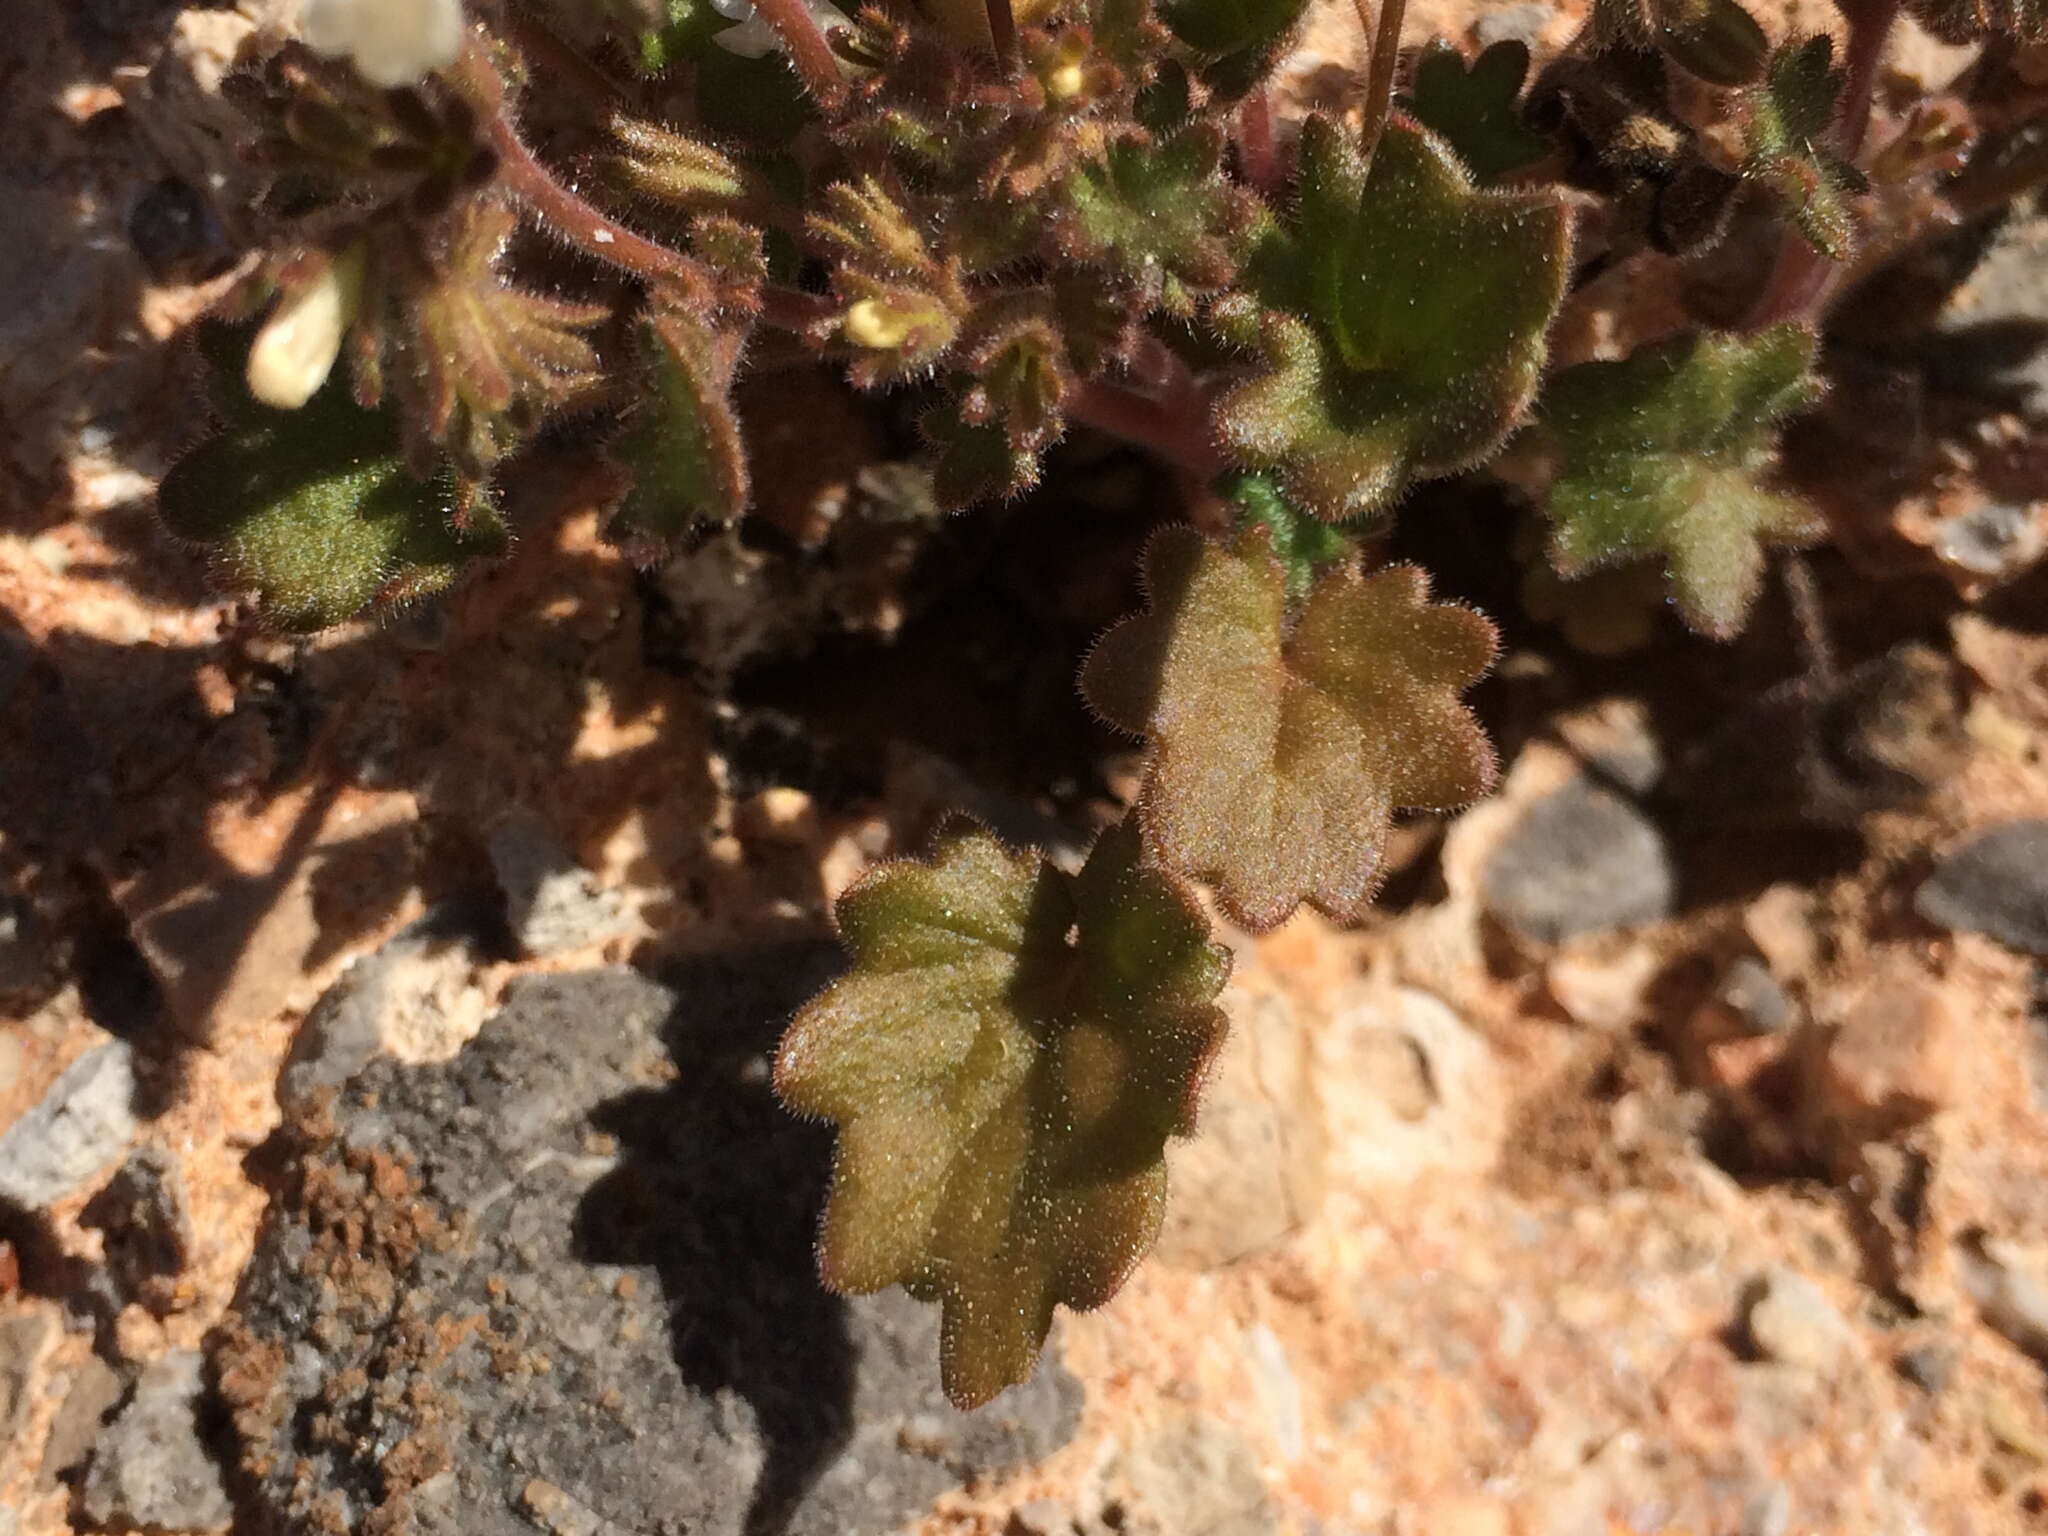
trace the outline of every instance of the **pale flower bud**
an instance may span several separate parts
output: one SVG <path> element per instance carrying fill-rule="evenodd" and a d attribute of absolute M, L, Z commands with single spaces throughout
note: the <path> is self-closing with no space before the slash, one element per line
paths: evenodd
<path fill-rule="evenodd" d="M 307 0 L 300 29 L 304 41 L 318 53 L 351 58 L 359 72 L 372 84 L 389 88 L 416 84 L 431 72 L 454 63 L 462 45 L 464 23 L 460 0 Z"/>
<path fill-rule="evenodd" d="M 304 405 L 327 380 L 358 305 L 364 257 L 358 245 L 335 260 L 311 282 L 286 297 L 263 326 L 251 348 L 246 365 L 246 382 L 250 393 L 257 401 L 277 409 L 294 410 Z"/>
<path fill-rule="evenodd" d="M 845 311 L 841 324 L 842 335 L 850 342 L 861 347 L 884 350 L 899 347 L 909 338 L 918 317 L 894 310 L 874 298 L 858 300 Z"/>

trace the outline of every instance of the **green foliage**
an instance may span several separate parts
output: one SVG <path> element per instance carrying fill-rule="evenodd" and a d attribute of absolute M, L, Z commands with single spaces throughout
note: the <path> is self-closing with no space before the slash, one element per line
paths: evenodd
<path fill-rule="evenodd" d="M 1152 145 L 1135 136 L 1115 141 L 1100 163 L 1083 167 L 1066 182 L 1062 239 L 1073 258 L 1098 264 L 1155 292 L 1214 289 L 1229 281 L 1237 267 L 1237 247 L 1250 223 L 1249 198 L 1219 175 L 1225 139 L 1216 125 L 1196 125 Z M 1184 299 L 1166 304 L 1168 311 L 1186 313 L 1190 307 Z"/>
<path fill-rule="evenodd" d="M 1548 326 L 1563 296 L 1570 249 L 1570 221 L 1554 196 L 1481 191 L 1440 140 L 1404 120 L 1390 124 L 1368 169 L 1340 129 L 1317 117 L 1304 129 L 1299 199 L 1291 225 L 1268 236 L 1246 274 L 1265 311 L 1259 332 L 1265 370 L 1221 399 L 1216 417 L 1223 444 L 1247 467 L 1271 471 L 1289 496 L 1325 518 L 1347 518 L 1387 507 L 1413 479 L 1450 474 L 1487 456 L 1519 420 L 1538 384 Z M 1456 280 L 1446 280 L 1447 254 L 1455 252 Z"/>
<path fill-rule="evenodd" d="M 1820 532 L 1817 516 L 1804 501 L 1759 483 L 1772 455 L 1777 423 L 1811 403 L 1819 392 L 1810 372 L 1815 339 L 1797 326 L 1781 325 L 1750 338 L 1690 334 L 1638 351 L 1622 362 L 1584 364 L 1560 374 L 1546 394 L 1542 418 L 1562 457 L 1562 469 L 1549 494 L 1553 563 L 1567 577 L 1597 566 L 1661 553 L 1667 560 L 1672 593 L 1688 622 L 1707 635 L 1725 638 L 1738 630 L 1759 588 L 1764 541 L 1806 542 Z"/>
<path fill-rule="evenodd" d="M 1149 545 L 1145 562 L 1146 611 L 1113 628 L 1093 650 L 1082 673 L 1083 694 L 1108 722 L 1148 740 L 1149 754 L 1140 811 L 1148 849 L 1166 865 L 1215 882 L 1219 905 L 1234 921 L 1259 932 L 1279 925 L 1304 901 L 1343 921 L 1361 918 L 1379 881 L 1392 813 L 1402 807 L 1455 808 L 1490 789 L 1495 771 L 1494 754 L 1458 694 L 1489 667 L 1497 647 L 1494 627 L 1471 609 L 1429 603 L 1425 574 L 1401 565 L 1362 576 L 1347 565 L 1323 575 L 1290 625 L 1286 574 L 1263 528 L 1248 531 L 1227 551 L 1185 528 L 1166 528 Z"/>
<path fill-rule="evenodd" d="M 1823 34 L 1784 47 L 1772 55 L 1765 81 L 1747 98 L 1747 155 L 1742 174 L 1768 190 L 1815 248 L 1837 262 L 1849 259 L 1855 242 L 1849 199 L 1866 189 L 1863 175 L 1829 149 L 1829 134 L 1843 80 L 1832 67 L 1832 40 Z"/>
<path fill-rule="evenodd" d="M 1240 474 L 1227 477 L 1218 490 L 1232 506 L 1236 528 L 1241 532 L 1257 526 L 1264 529 L 1274 555 L 1285 570 L 1287 598 L 1291 604 L 1305 597 L 1321 571 L 1352 554 L 1353 540 L 1341 526 L 1318 519 L 1291 504 L 1269 476 Z"/>
<path fill-rule="evenodd" d="M 1161 6 L 1161 17 L 1176 39 L 1205 59 L 1200 72 L 1203 82 L 1226 97 L 1240 96 L 1259 82 L 1271 68 L 1280 49 L 1306 10 L 1306 0 L 1168 0 Z"/>
<path fill-rule="evenodd" d="M 356 406 L 344 381 L 335 377 L 298 410 L 274 410 L 256 403 L 230 375 L 214 384 L 225 428 L 172 466 L 159 487 L 159 512 L 174 535 L 209 549 L 224 586 L 256 593 L 263 618 L 281 628 L 308 632 L 345 621 L 374 603 L 381 608 L 445 587 L 469 560 L 502 551 L 506 533 L 490 504 L 446 465 L 425 479 L 415 478 L 403 461 L 397 412 Z"/>
<path fill-rule="evenodd" d="M 748 496 L 748 473 L 739 426 L 730 401 L 731 374 L 738 355 L 736 339 L 711 333 L 699 319 L 683 309 L 666 309 L 644 321 L 640 341 L 649 387 L 612 447 L 613 456 L 631 477 L 610 528 L 613 537 L 646 559 L 700 522 L 724 523 L 738 518 Z"/>
<path fill-rule="evenodd" d="M 1516 39 L 1492 44 L 1467 66 L 1459 49 L 1438 39 L 1425 48 L 1415 65 L 1412 84 L 1403 106 L 1409 116 L 1449 144 L 1478 182 L 1490 184 L 1540 161 L 1550 148 L 1547 140 L 1526 127 L 1516 106 L 1530 63 L 1528 47 Z"/>
<path fill-rule="evenodd" d="M 832 1191 L 819 1244 L 823 1277 L 834 1290 L 865 1293 L 896 1284 L 943 1304 L 942 1373 L 947 1394 L 964 1408 L 979 1405 L 1029 1374 L 1058 1306 L 1095 1307 L 1112 1296 L 1156 1237 L 1165 1203 L 1164 1141 L 1192 1130 L 1196 1086 L 1225 1029 L 1216 998 L 1228 974 L 1227 952 L 1209 944 L 1201 911 L 1165 877 L 1140 863 L 1136 835 L 1121 829 L 1104 834 L 1078 876 L 1065 876 L 1030 854 L 1011 853 L 979 829 L 958 828 L 943 836 L 930 863 L 884 864 L 840 898 L 836 917 L 852 970 L 797 1014 L 777 1054 L 776 1087 L 788 1106 L 839 1126 Z"/>

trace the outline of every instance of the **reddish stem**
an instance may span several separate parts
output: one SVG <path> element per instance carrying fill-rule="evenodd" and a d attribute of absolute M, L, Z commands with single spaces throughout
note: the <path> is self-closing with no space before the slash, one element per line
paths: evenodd
<path fill-rule="evenodd" d="M 756 0 L 756 10 L 780 39 L 791 63 L 810 91 L 827 110 L 835 109 L 844 95 L 844 81 L 830 43 L 802 0 Z"/>
<path fill-rule="evenodd" d="M 1240 105 L 1238 119 L 1238 139 L 1243 169 L 1247 180 L 1255 190 L 1269 197 L 1279 192 L 1279 164 L 1274 139 L 1270 99 L 1262 86 L 1253 90 Z"/>
<path fill-rule="evenodd" d="M 1368 170 L 1390 115 L 1401 33 L 1406 0 L 1380 0 L 1376 29 L 1367 23 L 1366 0 L 1353 0 L 1360 22 L 1373 37 L 1362 131 L 1361 157 Z"/>
<path fill-rule="evenodd" d="M 1021 70 L 1021 55 L 1013 10 L 1009 0 L 985 0 L 985 7 L 996 57 L 1006 78 L 1016 79 Z"/>
<path fill-rule="evenodd" d="M 1221 472 L 1225 465 L 1209 434 L 1207 404 L 1199 392 L 1177 403 L 1163 402 L 1100 376 L 1077 384 L 1063 403 L 1064 413 L 1074 420 L 1147 449 L 1180 468 L 1205 479 Z"/>

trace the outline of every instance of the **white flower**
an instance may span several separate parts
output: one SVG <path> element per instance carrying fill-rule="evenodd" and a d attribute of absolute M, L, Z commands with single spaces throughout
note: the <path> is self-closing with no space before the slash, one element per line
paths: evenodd
<path fill-rule="evenodd" d="M 285 297 L 259 332 L 248 356 L 245 378 L 251 395 L 265 405 L 284 410 L 298 410 L 325 383 L 336 360 L 344 334 L 354 318 L 361 292 L 364 254 L 359 244 L 343 254 L 308 284 Z"/>
<path fill-rule="evenodd" d="M 431 72 L 455 62 L 465 31 L 460 0 L 307 0 L 300 29 L 305 43 L 323 55 L 350 57 L 360 73 L 371 83 L 388 88 L 415 84 Z"/>

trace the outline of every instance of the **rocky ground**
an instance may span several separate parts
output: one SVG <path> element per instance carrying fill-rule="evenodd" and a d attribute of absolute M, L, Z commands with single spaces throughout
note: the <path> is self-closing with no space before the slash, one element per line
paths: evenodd
<path fill-rule="evenodd" d="M 1935 1536 L 2048 1530 L 2048 605 L 2044 379 L 2024 358 L 2008 408 L 1955 429 L 1939 481 L 1856 492 L 1864 537 L 1815 562 L 1840 668 L 1805 668 L 1775 607 L 1728 648 L 1659 627 L 1646 650 L 1604 661 L 1520 618 L 1515 575 L 1456 574 L 1461 507 L 1430 502 L 1414 554 L 1508 622 L 1509 653 L 1478 699 L 1509 766 L 1500 795 L 1456 820 L 1406 826 L 1383 912 L 1357 933 L 1306 918 L 1237 948 L 1231 1035 L 1194 1140 L 1173 1149 L 1174 1204 L 1157 1254 L 1109 1307 L 1063 1320 L 1036 1379 L 970 1416 L 938 1396 L 934 1317 L 899 1295 L 841 1301 L 816 1289 L 808 1255 L 829 1138 L 775 1107 L 765 1065 L 781 1021 L 834 966 L 828 903 L 875 856 L 916 849 L 949 806 L 1060 854 L 1111 814 L 1124 770 L 1071 695 L 1072 658 L 1122 606 L 1157 472 L 1114 444 L 1076 440 L 1055 467 L 1058 501 L 929 533 L 896 426 L 810 374 L 775 376 L 761 514 L 787 537 L 717 542 L 650 576 L 601 543 L 586 476 L 522 476 L 517 553 L 440 604 L 301 644 L 262 635 L 155 526 L 148 490 L 196 411 L 175 333 L 233 280 L 234 240 L 202 198 L 210 83 L 249 22 L 236 10 L 29 0 L 0 35 L 0 425 L 0 1534 L 87 1530 L 1218 1536 Z M 2043 320 L 2039 220 L 2014 222 L 1952 306 L 1935 383 L 1988 327 Z M 1554 45 L 1576 24 L 1570 8 L 1416 6 L 1416 28 L 1502 27 Z M 1351 44 L 1332 16 L 1290 77 L 1313 95 Z M 1045 548 L 1100 550 L 1100 580 L 1048 577 Z"/>

